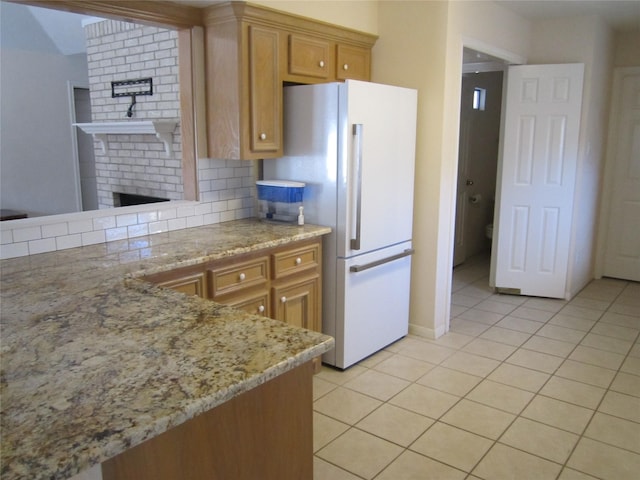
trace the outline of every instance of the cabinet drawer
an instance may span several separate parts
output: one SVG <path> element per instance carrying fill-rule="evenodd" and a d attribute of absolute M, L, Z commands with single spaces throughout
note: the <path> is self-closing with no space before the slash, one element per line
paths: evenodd
<path fill-rule="evenodd" d="M 216 299 L 220 296 L 241 290 L 266 284 L 269 278 L 268 263 L 268 257 L 265 256 L 252 260 L 216 268 L 209 270 L 209 282 L 211 286 L 211 298 Z"/>
<path fill-rule="evenodd" d="M 203 266 L 196 266 L 177 269 L 176 270 L 149 275 L 144 277 L 145 280 L 160 287 L 172 289 L 188 295 L 194 295 L 204 298 L 206 294 L 206 278 Z"/>
<path fill-rule="evenodd" d="M 272 254 L 273 262 L 273 278 L 277 279 L 318 268 L 320 265 L 320 248 L 319 243 Z"/>
<path fill-rule="evenodd" d="M 370 50 L 368 49 L 343 45 L 337 45 L 336 52 L 336 78 L 340 80 L 350 79 L 370 81 Z"/>
<path fill-rule="evenodd" d="M 239 309 L 251 314 L 261 315 L 267 317 L 269 317 L 271 313 L 269 306 L 269 292 L 263 290 L 245 295 L 235 295 L 228 299 L 220 299 L 219 302 Z"/>
<path fill-rule="evenodd" d="M 201 297 L 204 297 L 205 285 L 204 273 L 198 273 L 190 276 L 156 284 L 159 286 L 172 289 L 188 295 L 193 295 Z"/>
<path fill-rule="evenodd" d="M 293 75 L 300 75 L 327 79 L 330 75 L 330 43 L 309 37 L 305 37 L 297 35 L 289 35 L 289 73 Z"/>

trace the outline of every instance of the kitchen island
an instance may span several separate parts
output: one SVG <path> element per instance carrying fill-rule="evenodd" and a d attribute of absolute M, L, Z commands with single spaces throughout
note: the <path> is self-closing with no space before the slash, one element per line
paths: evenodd
<path fill-rule="evenodd" d="M 1 261 L 1 278 L 1 455 L 3 479 L 65 479 L 96 464 L 111 465 L 122 455 L 194 422 L 212 412 L 284 378 L 309 376 L 305 384 L 310 386 L 311 360 L 333 347 L 333 338 L 156 286 L 141 280 L 142 276 L 327 234 L 327 227 L 276 225 L 249 219 Z M 189 450 L 189 444 L 181 444 L 175 450 Z M 279 391 L 282 407 L 290 409 Z M 269 452 L 270 444 L 263 444 L 264 452 Z M 308 418 L 312 419 L 310 396 Z M 215 445 L 223 452 L 226 445 Z"/>

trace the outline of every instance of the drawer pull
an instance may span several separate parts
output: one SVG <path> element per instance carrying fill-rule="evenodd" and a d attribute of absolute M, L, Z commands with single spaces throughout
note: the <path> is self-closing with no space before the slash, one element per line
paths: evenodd
<path fill-rule="evenodd" d="M 261 133 L 259 137 L 261 141 L 262 140 L 266 140 L 267 136 L 266 133 Z"/>
<path fill-rule="evenodd" d="M 239 275 L 239 279 L 240 281 L 244 281 L 246 278 L 246 277 L 245 273 L 240 273 Z"/>
<path fill-rule="evenodd" d="M 319 67 L 322 68 L 324 68 L 325 64 L 325 63 L 322 59 L 319 63 Z"/>
<path fill-rule="evenodd" d="M 295 261 L 296 266 L 297 265 L 300 265 L 302 263 L 302 259 L 299 257 L 297 257 Z"/>
<path fill-rule="evenodd" d="M 349 69 L 349 65 L 345 63 L 343 66 L 343 70 L 347 71 Z"/>
<path fill-rule="evenodd" d="M 282 296 L 280 300 L 281 300 L 281 303 L 286 303 L 287 299 L 286 296 Z"/>
<path fill-rule="evenodd" d="M 264 305 L 260 305 L 258 308 L 258 312 L 261 313 L 262 313 L 266 310 L 265 309 Z"/>

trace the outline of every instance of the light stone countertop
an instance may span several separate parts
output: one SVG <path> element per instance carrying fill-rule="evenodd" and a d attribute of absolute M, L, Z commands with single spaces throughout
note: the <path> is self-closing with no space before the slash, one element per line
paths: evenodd
<path fill-rule="evenodd" d="M 64 479 L 120 453 L 242 393 L 333 348 L 333 338 L 249 314 L 208 301 L 153 286 L 136 277 L 328 234 L 328 227 L 279 225 L 248 219 L 91 246 L 0 261 L 1 286 L 0 325 L 1 479 Z"/>

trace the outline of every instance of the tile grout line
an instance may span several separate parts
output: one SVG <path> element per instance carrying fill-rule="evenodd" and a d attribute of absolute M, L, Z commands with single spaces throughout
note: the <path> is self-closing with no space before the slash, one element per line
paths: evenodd
<path fill-rule="evenodd" d="M 450 406 L 436 418 L 431 417 L 408 409 L 402 406 L 390 404 L 405 411 L 420 415 L 434 422 L 428 427 L 413 440 L 406 447 L 388 439 L 361 429 L 357 424 L 358 423 L 380 409 L 383 405 L 388 404 L 391 400 L 411 386 L 416 385 L 429 388 L 433 388 L 438 391 L 452 395 L 451 393 L 429 385 L 424 385 L 416 383 L 430 371 L 438 367 L 452 369 L 442 365 L 446 360 L 458 352 L 463 352 L 494 360 L 498 359 L 471 352 L 465 352 L 463 349 L 475 340 L 480 338 L 483 333 L 494 326 L 501 320 L 495 322 L 482 332 L 480 334 L 470 335 L 466 333 L 457 332 L 472 339 L 462 345 L 454 347 L 450 345 L 442 346 L 453 351 L 437 363 L 415 358 L 403 353 L 402 349 L 396 351 L 386 350 L 391 356 L 399 355 L 419 361 L 435 365 L 431 369 L 416 379 L 412 380 L 378 370 L 375 367 L 385 361 L 384 359 L 377 362 L 369 366 L 363 366 L 366 370 L 358 374 L 354 379 L 370 370 L 379 373 L 392 376 L 409 382 L 409 383 L 385 401 L 344 385 L 352 380 L 351 379 L 341 384 L 334 383 L 329 380 L 324 380 L 335 385 L 334 388 L 314 400 L 314 402 L 318 400 L 336 389 L 341 387 L 356 393 L 364 395 L 382 402 L 380 405 L 353 424 L 347 424 L 330 416 L 329 417 L 338 422 L 348 426 L 347 430 L 330 441 L 325 445 L 320 447 L 319 451 L 352 429 L 371 435 L 377 438 L 396 445 L 402 449 L 397 456 L 396 456 L 376 474 L 371 478 L 376 478 L 382 474 L 394 461 L 404 453 L 408 451 L 420 455 L 464 473 L 467 477 L 471 476 L 473 472 L 486 456 L 495 446 L 515 422 L 519 418 L 527 418 L 522 416 L 522 413 L 538 395 L 575 406 L 585 408 L 581 405 L 576 404 L 544 395 L 539 392 L 548 384 L 552 377 L 561 378 L 578 383 L 603 389 L 604 393 L 600 399 L 595 409 L 588 408 L 591 412 L 589 419 L 583 428 L 580 434 L 570 431 L 565 430 L 556 426 L 546 424 L 537 420 L 531 420 L 537 423 L 566 432 L 577 435 L 578 439 L 562 464 L 544 457 L 517 448 L 510 445 L 501 443 L 502 445 L 519 450 L 525 453 L 555 464 L 561 467 L 558 475 L 561 475 L 565 469 L 579 442 L 584 438 L 590 438 L 584 436 L 587 430 L 604 399 L 614 381 L 621 372 L 620 369 L 624 363 L 631 355 L 630 353 L 638 339 L 639 333 L 637 333 L 635 339 L 631 344 L 619 366 L 616 370 L 601 366 L 583 362 L 578 360 L 573 360 L 577 363 L 604 369 L 614 371 L 615 373 L 605 388 L 584 381 L 567 378 L 557 375 L 558 370 L 568 361 L 571 355 L 578 347 L 582 345 L 582 341 L 591 333 L 599 335 L 601 334 L 592 331 L 596 326 L 602 322 L 602 318 L 610 309 L 628 286 L 628 283 L 616 296 L 614 300 L 610 301 L 608 306 L 599 316 L 587 331 L 572 329 L 584 333 L 580 341 L 574 345 L 570 352 L 563 356 L 556 356 L 563 361 L 551 372 L 540 372 L 549 376 L 540 387 L 534 392 L 497 381 L 495 382 L 509 387 L 528 392 L 533 394 L 530 400 L 520 410 L 518 414 L 515 414 L 513 419 L 496 440 L 492 439 L 464 429 L 454 426 L 450 426 L 469 433 L 492 441 L 491 445 L 478 461 L 473 466 L 468 473 L 460 468 L 437 459 L 410 449 L 425 433 L 438 423 L 449 425 L 441 420 L 443 417 L 464 399 L 480 405 L 487 406 L 466 397 L 478 387 L 485 380 L 496 381 L 489 379 L 489 376 L 499 368 L 504 365 L 516 366 L 534 371 L 538 371 L 537 370 L 515 364 L 507 363 L 508 359 L 521 349 L 552 356 L 556 355 L 525 348 L 523 346 L 529 339 L 533 337 L 559 314 L 564 306 L 570 305 L 570 302 L 566 302 L 561 309 L 554 312 L 552 316 L 544 322 L 538 322 L 542 324 L 533 332 L 520 332 L 529 334 L 528 339 L 520 344 L 519 346 L 501 342 L 497 340 L 486 338 L 484 340 L 495 342 L 515 348 L 513 352 L 499 362 L 492 370 L 480 377 L 480 381 L 466 393 L 458 398 L 455 403 Z M 541 335 L 536 335 L 540 337 L 556 341 L 564 341 L 551 337 L 545 337 Z M 430 339 L 419 339 L 435 346 L 436 342 L 429 342 Z M 323 460 L 345 471 L 347 471 L 339 465 Z M 596 347 L 589 347 L 611 353 L 616 353 Z M 476 305 L 492 297 L 490 296 L 484 299 L 480 299 Z M 525 307 L 548 312 L 548 310 L 532 307 Z M 524 305 L 525 301 L 523 304 L 517 305 L 511 312 Z M 502 314 L 502 320 L 511 313 Z M 467 375 L 477 376 L 468 372 L 461 371 Z M 512 413 L 498 408 L 497 410 L 506 412 L 513 415 Z M 555 325 L 562 328 L 571 328 L 560 325 Z M 615 445 L 611 445 L 613 448 L 622 448 Z M 475 307 L 464 307 L 468 310 Z M 321 412 L 316 412 L 322 415 L 327 415 Z M 355 474 L 358 478 L 363 478 L 359 475 Z M 460 371 L 454 368 L 453 371 Z M 492 409 L 497 407 L 489 406 Z M 574 342 L 564 342 L 568 344 Z M 491 313 L 499 313 L 497 312 L 488 312 Z M 595 441 L 600 442 L 597 438 Z M 606 442 L 601 442 L 608 445 Z M 607 335 L 600 335 L 607 337 Z M 633 453 L 635 452 L 628 450 Z"/>

